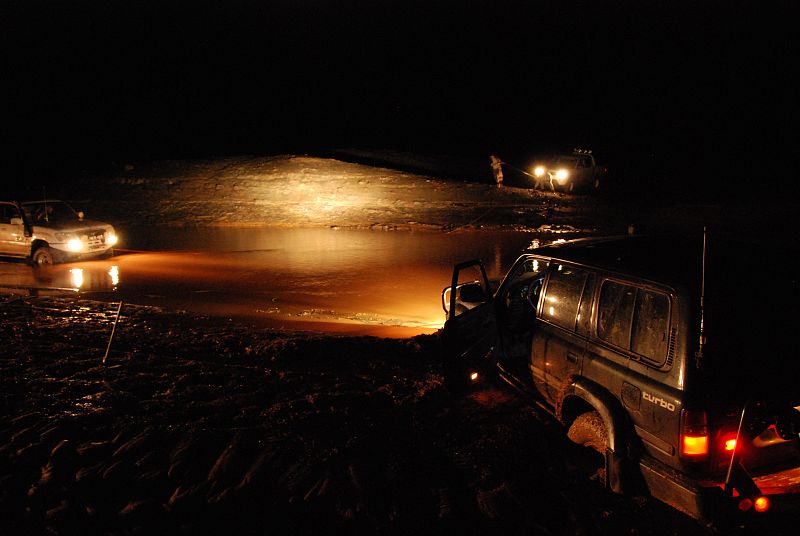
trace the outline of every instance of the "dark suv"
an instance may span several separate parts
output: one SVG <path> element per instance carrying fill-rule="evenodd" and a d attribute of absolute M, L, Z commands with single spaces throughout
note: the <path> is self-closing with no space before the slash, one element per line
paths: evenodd
<path fill-rule="evenodd" d="M 571 441 L 598 451 L 596 477 L 613 491 L 650 495 L 694 517 L 711 522 L 744 518 L 766 519 L 797 510 L 800 499 L 800 400 L 795 363 L 797 351 L 795 307 L 800 307 L 797 277 L 782 250 L 772 259 L 772 250 L 701 237 L 649 236 L 579 239 L 529 250 L 517 260 L 495 292 L 479 260 L 462 263 L 455 268 L 451 285 L 441 295 L 447 319 L 442 335 L 445 380 L 450 390 L 463 391 L 476 379 L 493 374 L 526 391 L 564 424 Z"/>

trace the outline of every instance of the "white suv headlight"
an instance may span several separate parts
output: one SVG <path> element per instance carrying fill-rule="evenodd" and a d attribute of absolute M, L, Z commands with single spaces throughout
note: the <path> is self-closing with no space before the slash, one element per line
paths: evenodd
<path fill-rule="evenodd" d="M 559 169 L 556 173 L 555 177 L 559 183 L 563 183 L 567 180 L 569 176 L 569 172 L 565 169 Z"/>
<path fill-rule="evenodd" d="M 81 251 L 83 248 L 83 244 L 81 240 L 77 238 L 73 238 L 67 241 L 67 248 L 71 251 L 78 252 L 76 251 Z"/>

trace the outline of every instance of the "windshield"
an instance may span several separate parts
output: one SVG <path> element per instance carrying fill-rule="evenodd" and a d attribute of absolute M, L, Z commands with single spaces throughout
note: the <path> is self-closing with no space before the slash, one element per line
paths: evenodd
<path fill-rule="evenodd" d="M 62 201 L 44 201 L 40 202 L 23 203 L 23 209 L 28 220 L 34 223 L 59 223 L 80 221 L 78 215 L 69 205 Z"/>

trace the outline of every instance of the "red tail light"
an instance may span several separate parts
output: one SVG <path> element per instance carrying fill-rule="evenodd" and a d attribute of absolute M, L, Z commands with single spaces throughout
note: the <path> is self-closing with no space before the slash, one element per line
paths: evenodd
<path fill-rule="evenodd" d="M 760 513 L 764 512 L 768 510 L 770 506 L 770 502 L 768 498 L 764 496 L 759 496 L 761 497 L 756 498 L 753 504 L 756 511 Z"/>
<path fill-rule="evenodd" d="M 709 442 L 706 411 L 688 410 L 682 410 L 681 427 L 681 437 L 680 454 L 682 458 L 692 461 L 703 461 L 708 457 L 709 451 Z"/>

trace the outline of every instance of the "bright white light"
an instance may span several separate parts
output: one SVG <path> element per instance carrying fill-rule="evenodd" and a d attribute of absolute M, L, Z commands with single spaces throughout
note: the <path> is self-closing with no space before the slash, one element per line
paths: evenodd
<path fill-rule="evenodd" d="M 79 268 L 75 268 L 69 270 L 71 277 L 73 287 L 78 288 L 82 288 L 84 281 L 83 269 Z"/>
<path fill-rule="evenodd" d="M 67 243 L 67 247 L 70 251 L 74 251 L 75 252 L 80 251 L 83 247 L 81 240 L 77 238 L 72 238 L 74 239 L 70 239 Z"/>
<path fill-rule="evenodd" d="M 541 177 L 545 174 L 546 170 L 543 166 L 536 166 L 534 169 L 534 175 L 537 177 Z"/>
<path fill-rule="evenodd" d="M 559 169 L 556 173 L 555 177 L 557 181 L 561 184 L 563 184 L 569 177 L 569 172 L 565 169 Z"/>
<path fill-rule="evenodd" d="M 118 241 L 118 239 L 117 235 L 113 234 L 108 234 L 106 238 L 106 244 L 110 246 L 114 246 Z"/>
<path fill-rule="evenodd" d="M 108 275 L 109 275 L 111 279 L 112 285 L 117 286 L 119 282 L 119 271 L 118 266 L 114 265 L 109 268 Z"/>

